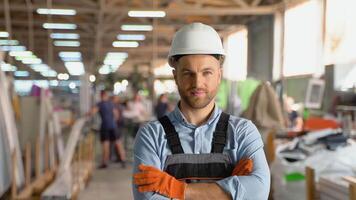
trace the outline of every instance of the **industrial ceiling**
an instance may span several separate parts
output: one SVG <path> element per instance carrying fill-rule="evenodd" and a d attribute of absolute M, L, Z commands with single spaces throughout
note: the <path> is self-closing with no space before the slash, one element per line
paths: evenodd
<path fill-rule="evenodd" d="M 291 4 L 299 1 L 267 0 L 74 0 L 4 0 L 0 6 L 1 11 L 0 20 L 0 31 L 6 31 L 10 34 L 8 39 L 16 40 L 58 73 L 67 73 L 63 60 L 60 56 L 60 52 L 80 52 L 86 71 L 96 75 L 103 64 L 108 52 L 128 52 L 128 57 L 115 73 L 128 74 L 133 67 L 140 65 L 152 66 L 153 61 L 167 58 L 169 47 L 174 32 L 184 24 L 197 21 L 212 25 L 221 34 L 237 28 L 259 15 L 267 15 L 272 14 L 284 8 L 287 3 Z M 139 46 L 135 48 L 121 47 L 114 47 L 113 42 L 118 40 L 118 34 L 144 34 L 144 40 L 137 41 Z M 66 47 L 57 44 L 58 40 L 52 37 L 54 33 L 64 33 L 79 34 L 73 39 L 60 39 L 60 41 L 77 41 L 76 47 Z M 166 16 L 157 18 L 132 17 L 128 16 L 128 11 L 164 11 Z M 39 8 L 54 9 L 70 9 L 76 12 L 69 15 L 59 15 L 40 13 Z M 122 25 L 149 25 L 153 27 L 152 31 L 124 31 Z M 75 29 L 46 29 L 44 23 L 62 23 L 75 25 Z M 21 69 L 29 69 L 26 65 L 7 56 L 7 60 Z M 36 72 L 30 70 L 33 77 Z"/>

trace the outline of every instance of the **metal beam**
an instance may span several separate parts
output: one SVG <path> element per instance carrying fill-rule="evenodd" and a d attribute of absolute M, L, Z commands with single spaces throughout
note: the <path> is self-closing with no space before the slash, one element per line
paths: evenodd
<path fill-rule="evenodd" d="M 96 34 L 94 46 L 94 55 L 89 68 L 89 71 L 92 71 L 97 62 L 99 61 L 100 57 L 100 52 L 102 44 L 103 26 L 104 17 L 104 13 L 103 11 L 105 8 L 105 0 L 99 0 L 99 6 L 98 21 L 96 25 Z"/>
<path fill-rule="evenodd" d="M 258 6 L 261 2 L 263 0 L 253 0 L 253 2 L 251 4 L 252 7 Z"/>
<path fill-rule="evenodd" d="M 247 3 L 243 0 L 234 0 L 235 3 L 244 8 L 245 8 L 249 7 Z"/>
<path fill-rule="evenodd" d="M 204 16 L 208 16 L 217 15 L 221 16 L 232 15 L 262 15 L 273 14 L 276 8 L 273 4 L 268 6 L 248 7 L 240 7 L 218 8 L 208 8 L 200 9 L 192 7 L 179 9 L 175 8 L 156 8 L 166 12 L 167 16 L 185 16 L 190 15 L 197 16 L 195 15 Z M 155 10 L 151 8 L 133 7 L 128 8 L 128 7 L 117 6 L 119 7 L 107 7 L 104 11 L 105 14 L 109 14 L 126 13 L 130 10 Z M 97 8 L 91 8 L 79 7 L 72 6 L 69 8 L 75 9 L 78 13 L 83 14 L 87 13 L 90 14 L 98 14 Z M 25 5 L 20 4 L 11 5 L 11 11 L 23 12 L 27 10 Z M 52 8 L 64 9 L 70 7 L 66 6 L 56 6 Z M 43 7 L 43 5 L 34 5 L 33 8 L 34 10 L 38 8 Z M 3 9 L 1 5 L 0 9 Z"/>

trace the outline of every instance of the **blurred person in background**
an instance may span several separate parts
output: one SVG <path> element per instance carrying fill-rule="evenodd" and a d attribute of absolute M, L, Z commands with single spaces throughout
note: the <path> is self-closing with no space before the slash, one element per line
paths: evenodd
<path fill-rule="evenodd" d="M 128 119 L 129 119 L 130 122 L 132 127 L 132 133 L 134 137 L 139 128 L 141 124 L 147 121 L 149 117 L 149 113 L 147 110 L 146 106 L 143 101 L 141 96 L 137 91 L 134 95 L 132 100 L 127 102 L 127 107 L 125 111 L 123 112 L 123 116 Z"/>
<path fill-rule="evenodd" d="M 124 127 L 124 120 L 123 113 L 124 109 L 125 109 L 120 100 L 120 97 L 116 95 L 117 96 L 113 96 L 112 100 L 114 104 L 114 107 L 117 112 L 116 120 L 117 130 L 117 134 L 118 138 L 115 143 L 115 145 L 118 150 L 118 160 L 116 161 L 121 161 L 123 169 L 126 165 L 126 154 L 125 149 L 122 142 L 122 139 Z"/>
<path fill-rule="evenodd" d="M 155 113 L 158 120 L 160 118 L 167 114 L 168 110 L 168 98 L 167 94 L 164 93 L 160 95 L 156 106 L 155 107 Z"/>
<path fill-rule="evenodd" d="M 103 152 L 101 165 L 99 167 L 100 169 L 107 168 L 109 160 L 110 148 L 110 142 L 114 142 L 118 153 L 120 156 L 124 155 L 123 149 L 121 143 L 119 139 L 120 138 L 117 132 L 117 127 L 116 120 L 119 115 L 117 110 L 114 104 L 110 99 L 108 91 L 104 90 L 100 93 L 101 98 L 100 102 L 95 105 L 92 109 L 89 115 L 93 116 L 94 114 L 99 113 L 101 119 L 100 134 L 100 139 L 102 146 L 102 152 Z M 125 155 L 121 159 L 125 160 Z"/>
<path fill-rule="evenodd" d="M 295 104 L 294 99 L 291 97 L 286 96 L 284 102 L 285 107 L 285 111 L 286 111 L 288 116 L 287 125 L 289 131 L 298 132 L 302 131 L 303 129 L 303 120 L 301 116 L 299 114 L 296 109 L 293 109 L 293 105 Z"/>

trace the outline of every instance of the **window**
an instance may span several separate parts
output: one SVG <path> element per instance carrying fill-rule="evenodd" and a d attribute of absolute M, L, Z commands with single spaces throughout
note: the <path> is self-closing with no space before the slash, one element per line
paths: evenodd
<path fill-rule="evenodd" d="M 356 14 L 356 0 L 327 0 L 326 19 L 325 49 L 325 64 L 341 64 L 356 63 L 356 28 L 355 24 Z"/>
<path fill-rule="evenodd" d="M 321 55 L 322 50 L 321 47 L 321 10 L 318 1 L 309 1 L 287 10 L 286 9 L 284 25 L 285 26 L 284 39 L 284 51 L 283 74 L 285 76 L 291 76 L 307 74 L 314 74 L 319 72 L 323 69 L 321 61 L 322 60 Z"/>
<path fill-rule="evenodd" d="M 245 28 L 232 34 L 228 36 L 226 42 L 225 41 L 226 57 L 224 67 L 223 77 L 230 80 L 234 81 L 245 80 L 247 75 L 247 29 Z"/>

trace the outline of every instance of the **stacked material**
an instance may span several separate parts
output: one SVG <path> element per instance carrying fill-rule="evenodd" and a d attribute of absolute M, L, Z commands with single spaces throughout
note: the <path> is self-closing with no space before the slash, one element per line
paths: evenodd
<path fill-rule="evenodd" d="M 329 176 L 324 176 L 320 177 L 319 181 L 320 193 L 320 199 L 323 200 L 348 200 L 349 198 L 349 192 L 348 185 L 349 185 L 347 181 L 343 180 L 341 176 L 331 175 L 327 175 Z"/>
<path fill-rule="evenodd" d="M 22 157 L 19 143 L 14 111 L 12 107 L 10 95 L 8 89 L 9 84 L 5 75 L 3 71 L 0 70 L 0 127 L 0 177 L 0 198 L 4 192 L 8 190 L 12 181 L 11 175 L 11 171 L 15 170 L 16 173 L 14 173 L 17 186 L 20 187 L 24 182 L 24 173 L 23 164 L 21 159 Z M 15 159 L 16 158 L 17 165 L 16 169 L 11 167 L 11 154 L 16 153 Z M 2 61 L 3 53 L 0 51 L 0 64 Z"/>

